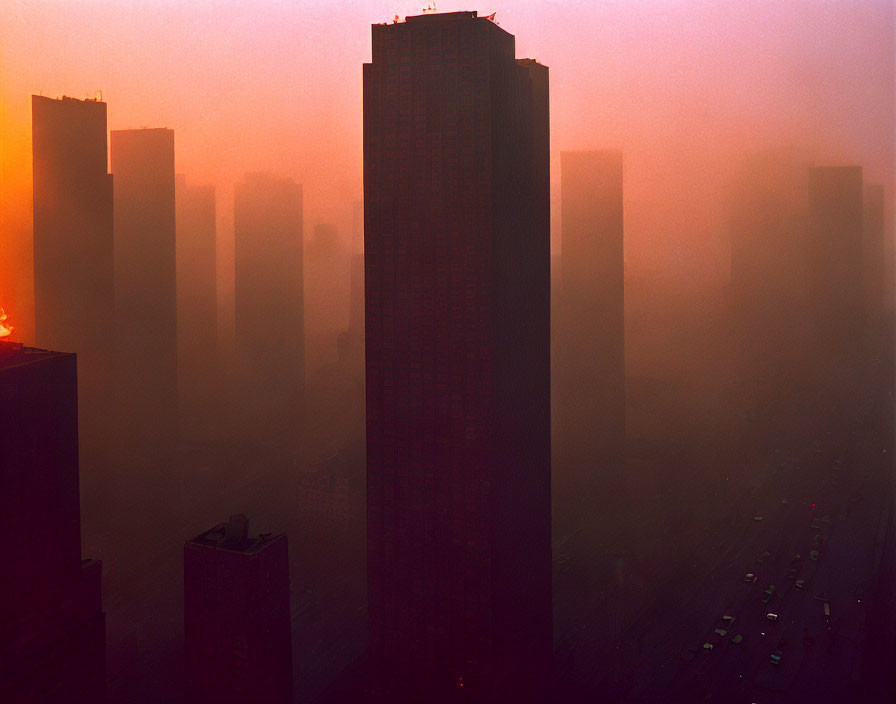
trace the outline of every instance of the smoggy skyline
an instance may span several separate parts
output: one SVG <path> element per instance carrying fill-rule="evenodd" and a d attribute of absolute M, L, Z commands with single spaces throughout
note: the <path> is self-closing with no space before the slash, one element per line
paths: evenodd
<path fill-rule="evenodd" d="M 474 9 L 491 14 L 517 38 L 517 54 L 536 58 L 551 68 L 553 248 L 559 250 L 559 156 L 560 150 L 618 148 L 624 151 L 626 182 L 626 260 L 631 264 L 727 277 L 728 241 L 721 211 L 726 178 L 746 151 L 791 144 L 808 162 L 861 164 L 867 181 L 893 184 L 894 46 L 894 3 L 887 0 L 860 2 L 773 2 L 765 0 L 718 4 L 650 0 L 636 5 L 618 0 L 600 3 L 508 1 L 490 5 L 441 2 L 438 11 Z M 225 302 L 232 286 L 232 187 L 246 172 L 267 171 L 293 178 L 304 187 L 306 225 L 335 222 L 345 243 L 350 240 L 351 204 L 361 193 L 361 64 L 370 59 L 370 24 L 419 13 L 425 4 L 399 1 L 174 3 L 167 0 L 128 3 L 97 0 L 11 1 L 0 12 L 0 68 L 3 254 L 0 260 L 0 293 L 24 340 L 31 338 L 31 192 L 30 95 L 93 97 L 99 90 L 108 104 L 109 130 L 165 126 L 175 131 L 176 169 L 195 184 L 215 184 L 219 206 L 219 277 Z"/>

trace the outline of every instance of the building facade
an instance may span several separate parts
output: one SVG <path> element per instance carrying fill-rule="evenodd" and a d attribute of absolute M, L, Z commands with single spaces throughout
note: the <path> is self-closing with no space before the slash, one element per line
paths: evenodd
<path fill-rule="evenodd" d="M 116 345 L 119 393 L 122 402 L 121 417 L 125 424 L 124 433 L 138 442 L 143 451 L 170 447 L 177 434 L 177 354 L 176 237 L 174 152 L 174 132 L 167 128 L 111 130 L 111 161 L 114 183 Z"/>
<path fill-rule="evenodd" d="M 234 198 L 235 283 L 235 314 L 236 356 L 240 380 L 237 385 L 242 416 L 253 428 L 261 427 L 270 432 L 279 432 L 275 427 L 298 417 L 304 397 L 305 357 L 303 269 L 303 203 L 301 186 L 290 179 L 264 174 L 248 174 L 243 183 L 236 184 Z"/>
<path fill-rule="evenodd" d="M 408 17 L 405 22 L 372 26 L 372 62 L 364 65 L 364 254 L 365 258 L 368 545 L 368 599 L 371 652 L 379 690 L 389 699 L 412 701 L 527 701 L 540 698 L 551 659 L 550 245 L 548 70 L 532 60 L 515 60 L 514 37 L 474 11 Z"/>
<path fill-rule="evenodd" d="M 107 105 L 102 101 L 32 96 L 34 280 L 36 342 L 40 347 L 78 353 L 82 403 L 90 407 L 103 403 L 99 392 L 111 383 L 109 345 L 113 331 L 113 196 L 112 177 L 107 171 Z"/>
<path fill-rule="evenodd" d="M 0 425 L 0 491 L 7 500 L 0 515 L 0 529 L 5 538 L 4 577 L 0 582 L 0 700 L 6 704 L 42 704 L 57 703 L 98 704 L 105 701 L 105 617 L 101 604 L 101 562 L 81 558 L 78 438 L 78 400 L 76 355 L 29 348 L 16 343 L 0 342 L 0 404 L 9 411 Z"/>
<path fill-rule="evenodd" d="M 187 542 L 184 549 L 185 676 L 188 701 L 203 704 L 289 704 L 292 700 L 292 661 L 288 551 L 286 534 L 265 534 L 249 539 L 245 516 L 234 516 L 226 523 L 222 523 Z"/>

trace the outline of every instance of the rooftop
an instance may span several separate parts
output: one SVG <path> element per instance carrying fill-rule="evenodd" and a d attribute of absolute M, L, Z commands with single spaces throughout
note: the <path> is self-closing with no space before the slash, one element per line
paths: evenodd
<path fill-rule="evenodd" d="M 187 541 L 187 545 L 216 549 L 245 554 L 256 554 L 285 534 L 262 533 L 253 538 L 248 537 L 248 520 L 242 513 L 231 517 L 227 522 L 218 524 L 213 528 L 200 534 L 191 540 Z"/>
<path fill-rule="evenodd" d="M 23 343 L 19 343 L 7 341 L 0 341 L 0 370 L 22 365 L 52 357 L 61 356 L 67 353 L 46 350 L 37 348 L 25 347 Z"/>

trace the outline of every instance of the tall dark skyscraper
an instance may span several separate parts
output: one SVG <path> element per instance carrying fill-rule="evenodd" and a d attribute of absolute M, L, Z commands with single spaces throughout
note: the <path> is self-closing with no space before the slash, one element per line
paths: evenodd
<path fill-rule="evenodd" d="M 264 174 L 248 174 L 243 184 L 236 184 L 234 199 L 235 279 L 235 322 L 237 362 L 240 380 L 237 384 L 242 417 L 259 429 L 259 421 L 268 431 L 279 432 L 278 425 L 291 422 L 300 412 L 303 399 L 305 358 L 304 345 L 303 244 L 303 206 L 301 186 L 290 179 Z"/>
<path fill-rule="evenodd" d="M 562 333 L 558 342 L 560 361 L 559 437 L 570 474 L 564 483 L 571 492 L 589 502 L 597 491 L 598 507 L 605 513 L 606 507 L 618 505 L 622 489 L 625 424 L 624 286 L 623 240 L 623 161 L 621 151 L 561 152 L 562 277 L 561 304 Z"/>
<path fill-rule="evenodd" d="M 217 365 L 216 206 L 214 186 L 188 186 L 184 175 L 178 175 L 176 179 L 177 281 L 177 330 L 179 417 L 183 434 L 190 435 L 209 430 L 208 417 L 212 411 Z"/>
<path fill-rule="evenodd" d="M 145 446 L 168 448 L 176 435 L 177 355 L 176 238 L 174 152 L 174 132 L 168 128 L 111 131 L 111 161 L 114 178 L 115 270 L 115 298 L 119 391 L 127 412 L 123 414 L 127 432 Z"/>
<path fill-rule="evenodd" d="M 24 347 L 17 343 L 0 342 L 0 408 L 9 409 L 0 425 L 0 494 L 7 499 L 0 514 L 0 529 L 5 539 L 3 577 L 0 581 L 0 700 L 6 704 L 33 704 L 51 702 L 99 703 L 105 701 L 105 617 L 101 605 L 101 562 L 81 559 L 78 435 L 77 356 Z"/>
<path fill-rule="evenodd" d="M 34 272 L 36 340 L 40 346 L 79 354 L 82 405 L 92 406 L 97 403 L 97 388 L 108 381 L 113 323 L 113 201 L 112 176 L 107 173 L 107 135 L 106 104 L 100 101 L 32 96 Z"/>
<path fill-rule="evenodd" d="M 810 243 L 809 271 L 812 275 L 810 287 L 813 310 L 812 316 L 816 323 L 818 334 L 818 343 L 836 356 L 855 350 L 862 337 L 864 312 L 863 259 L 863 192 L 862 169 L 856 166 L 809 168 L 808 195 Z"/>
<path fill-rule="evenodd" d="M 372 62 L 364 66 L 364 137 L 368 516 L 368 597 L 372 658 L 383 688 L 398 700 L 437 702 L 459 696 L 470 701 L 524 701 L 537 699 L 551 660 L 550 369 L 550 243 L 548 69 L 531 60 L 515 60 L 514 36 L 473 11 L 408 17 L 405 23 L 372 26 Z"/>
<path fill-rule="evenodd" d="M 234 516 L 226 523 L 222 523 L 187 542 L 184 548 L 184 586 L 185 676 L 188 702 L 199 704 L 289 704 L 292 700 L 292 662 L 288 549 L 286 534 L 264 534 L 255 538 L 248 538 L 248 525 L 244 516 Z"/>

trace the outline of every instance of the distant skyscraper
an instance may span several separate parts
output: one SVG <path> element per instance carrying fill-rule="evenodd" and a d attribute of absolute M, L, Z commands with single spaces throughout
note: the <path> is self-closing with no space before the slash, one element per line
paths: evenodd
<path fill-rule="evenodd" d="M 113 321 L 113 202 L 112 177 L 107 172 L 107 143 L 106 104 L 98 101 L 32 96 L 34 279 L 36 342 L 43 347 L 78 353 L 84 404 L 95 405 L 97 387 L 108 382 Z"/>
<path fill-rule="evenodd" d="M 372 26 L 372 63 L 364 65 L 364 138 L 368 514 L 368 597 L 372 656 L 383 686 L 398 700 L 436 702 L 461 696 L 472 701 L 520 702 L 537 698 L 552 658 L 550 510 L 550 287 L 548 70 L 532 60 L 515 60 L 514 37 L 474 11 L 408 17 L 405 23 Z"/>
<path fill-rule="evenodd" d="M 99 703 L 105 701 L 105 617 L 101 605 L 101 562 L 81 559 L 80 531 L 77 376 L 75 355 L 25 348 L 21 344 L 0 342 L 0 407 L 9 410 L 0 426 L 0 494 L 7 499 L 0 514 L 0 530 L 5 539 L 3 573 L 0 583 L 0 700 L 5 704 L 39 704 L 53 702 Z"/>
<path fill-rule="evenodd" d="M 817 326 L 819 344 L 838 356 L 855 349 L 860 342 L 863 328 L 864 290 L 862 273 L 863 267 L 862 243 L 863 239 L 863 187 L 861 166 L 809 168 L 808 189 L 809 227 L 810 232 L 809 269 L 812 274 L 811 290 L 814 320 Z"/>
<path fill-rule="evenodd" d="M 314 227 L 314 235 L 305 247 L 304 276 L 305 298 L 305 332 L 309 347 L 313 348 L 308 358 L 306 370 L 312 372 L 318 366 L 332 362 L 335 355 L 337 335 L 347 329 L 349 314 L 351 259 L 339 236 L 336 225 L 320 224 Z"/>
<path fill-rule="evenodd" d="M 879 327 L 888 308 L 886 299 L 887 293 L 887 269 L 888 249 L 885 242 L 885 222 L 884 189 L 882 185 L 869 184 L 864 186 L 863 201 L 863 265 L 865 296 L 865 307 L 866 323 Z"/>
<path fill-rule="evenodd" d="M 291 422 L 301 410 L 304 382 L 303 211 L 301 187 L 290 179 L 263 174 L 251 174 L 235 188 L 234 204 L 236 349 L 240 379 L 240 403 L 247 419 L 262 422 L 267 425 Z"/>
<path fill-rule="evenodd" d="M 176 236 L 174 153 L 174 131 L 167 129 L 137 129 L 111 131 L 111 161 L 114 178 L 115 268 L 115 295 L 119 390 L 124 405 L 130 413 L 124 413 L 127 432 L 139 440 L 144 447 L 168 448 L 176 435 L 177 355 Z"/>
<path fill-rule="evenodd" d="M 809 295 L 807 253 L 810 249 L 805 213 L 806 187 L 806 167 L 796 155 L 786 150 L 752 152 L 744 160 L 731 185 L 728 211 L 731 245 L 729 300 L 732 330 L 754 363 L 760 376 L 781 375 L 790 379 L 807 370 L 805 360 L 812 342 L 807 310 Z"/>
<path fill-rule="evenodd" d="M 217 368 L 216 219 L 215 190 L 213 186 L 187 186 L 185 176 L 179 174 L 176 179 L 177 271 L 177 336 L 178 358 L 179 416 L 182 430 L 189 436 L 210 428 L 207 419 L 212 410 Z"/>
<path fill-rule="evenodd" d="M 245 516 L 233 516 L 228 523 L 223 523 L 187 542 L 184 549 L 184 588 L 185 670 L 188 702 L 199 704 L 289 704 L 292 700 L 292 664 L 288 549 L 286 535 L 263 534 L 256 538 L 249 538 Z"/>
<path fill-rule="evenodd" d="M 625 435 L 625 378 L 623 224 L 623 159 L 620 151 L 561 152 L 562 277 L 561 306 L 562 333 L 559 340 L 560 374 L 559 431 L 566 464 L 575 469 L 565 483 L 572 492 L 587 501 L 595 497 L 604 514 L 607 506 L 618 506 L 622 484 Z M 586 507 L 590 516 L 594 505 Z"/>

